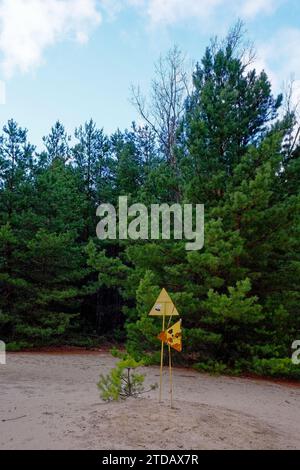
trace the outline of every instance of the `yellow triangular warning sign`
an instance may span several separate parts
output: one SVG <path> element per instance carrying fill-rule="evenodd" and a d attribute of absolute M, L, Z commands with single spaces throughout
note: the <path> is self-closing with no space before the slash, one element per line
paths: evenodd
<path fill-rule="evenodd" d="M 149 314 L 151 316 L 178 316 L 179 314 L 174 304 L 166 290 L 163 288 L 156 301 Z"/>
<path fill-rule="evenodd" d="M 181 320 L 180 320 L 166 330 L 160 333 L 158 337 L 160 340 L 167 344 L 171 347 L 180 352 L 182 351 L 182 339 L 181 324 Z"/>

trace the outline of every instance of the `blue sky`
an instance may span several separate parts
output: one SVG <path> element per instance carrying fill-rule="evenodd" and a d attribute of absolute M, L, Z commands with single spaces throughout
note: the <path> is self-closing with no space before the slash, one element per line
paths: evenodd
<path fill-rule="evenodd" d="M 194 61 L 200 60 L 210 37 L 216 34 L 223 35 L 238 17 L 244 20 L 250 39 L 255 41 L 257 51 L 256 68 L 265 68 L 269 74 L 275 91 L 281 91 L 284 80 L 288 80 L 292 74 L 295 81 L 295 102 L 300 94 L 300 60 L 299 56 L 300 34 L 300 0 L 0 0 L 0 77 L 6 84 L 6 103 L 0 106 L 1 126 L 12 116 L 23 127 L 28 128 L 30 140 L 41 148 L 41 137 L 46 134 L 57 119 L 63 122 L 68 132 L 72 133 L 75 127 L 92 117 L 107 132 L 128 127 L 137 116 L 129 100 L 131 84 L 138 84 L 147 92 L 153 71 L 153 63 L 175 43 Z"/>

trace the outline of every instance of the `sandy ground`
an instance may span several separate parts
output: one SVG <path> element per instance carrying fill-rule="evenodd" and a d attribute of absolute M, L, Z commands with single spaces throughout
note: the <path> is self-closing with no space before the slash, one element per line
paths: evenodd
<path fill-rule="evenodd" d="M 215 377 L 180 368 L 174 370 L 174 385 L 175 409 L 170 409 L 168 398 L 168 374 L 166 369 L 164 376 L 164 403 L 158 404 L 158 390 L 145 394 L 143 398 L 114 403 L 101 402 L 96 384 L 100 373 L 106 373 L 115 361 L 108 354 L 98 353 L 62 354 L 21 353 L 8 355 L 6 365 L 0 365 L 0 449 L 160 449 L 300 449 L 300 387 L 259 380 L 224 377 Z M 159 381 L 159 368 L 152 367 L 145 369 L 147 383 Z"/>

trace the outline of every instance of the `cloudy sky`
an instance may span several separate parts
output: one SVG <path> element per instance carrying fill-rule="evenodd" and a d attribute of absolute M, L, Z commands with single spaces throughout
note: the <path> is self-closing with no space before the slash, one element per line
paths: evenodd
<path fill-rule="evenodd" d="M 257 53 L 256 66 L 267 70 L 275 91 L 280 91 L 284 82 L 292 76 L 300 91 L 300 60 L 299 55 L 300 33 L 300 0 L 0 0 L 0 79 L 6 84 L 6 103 L 0 106 L 1 126 L 11 117 L 30 130 L 29 135 L 33 142 L 40 145 L 41 138 L 58 118 L 62 121 L 69 132 L 91 117 L 108 132 L 121 128 L 129 127 L 136 115 L 129 101 L 129 89 L 131 84 L 140 84 L 142 88 L 147 89 L 153 72 L 153 62 L 175 43 L 193 60 L 200 60 L 210 37 L 216 34 L 224 35 L 229 27 L 239 18 L 244 20 L 250 39 L 255 42 Z"/>

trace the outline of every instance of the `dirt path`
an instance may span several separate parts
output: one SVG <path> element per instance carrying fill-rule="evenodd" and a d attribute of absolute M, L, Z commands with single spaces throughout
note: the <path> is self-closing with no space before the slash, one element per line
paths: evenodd
<path fill-rule="evenodd" d="M 300 449 L 300 387 L 284 385 L 258 380 L 210 376 L 183 369 L 174 370 L 175 410 L 168 407 L 168 377 L 165 371 L 165 400 L 163 404 L 157 403 L 157 390 L 146 395 L 141 399 L 134 399 L 119 403 L 102 403 L 96 385 L 99 374 L 107 372 L 115 361 L 107 354 L 45 354 L 22 353 L 8 354 L 6 366 L 0 365 L 0 449 L 198 449 Z M 158 382 L 159 368 L 145 368 L 148 383 Z"/>

